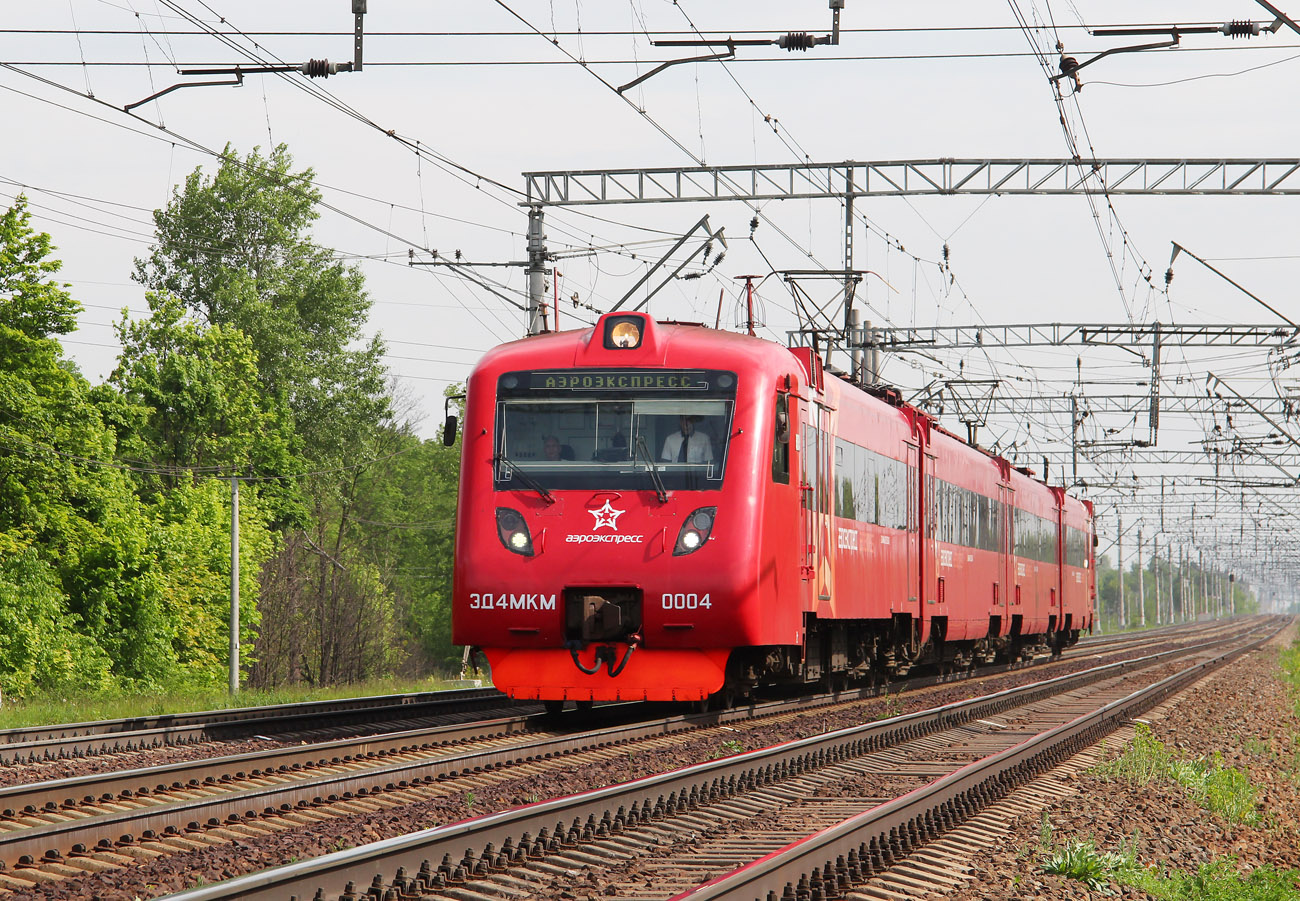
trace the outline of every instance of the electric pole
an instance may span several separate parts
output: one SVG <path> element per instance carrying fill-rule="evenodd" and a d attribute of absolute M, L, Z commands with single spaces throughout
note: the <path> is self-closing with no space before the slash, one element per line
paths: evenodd
<path fill-rule="evenodd" d="M 229 692 L 232 696 L 238 693 L 240 685 L 239 654 L 240 650 L 239 569 L 239 477 L 231 477 L 231 557 L 229 663 Z"/>
<path fill-rule="evenodd" d="M 1139 595 L 1139 620 L 1138 624 L 1140 628 L 1145 628 L 1145 600 L 1144 596 L 1145 574 L 1143 567 L 1142 549 L 1143 545 L 1143 537 L 1142 530 L 1139 528 L 1137 536 L 1137 568 Z"/>
<path fill-rule="evenodd" d="M 528 335 L 539 335 L 544 329 L 544 308 L 546 297 L 546 236 L 543 230 L 543 208 L 539 205 L 534 205 L 529 208 L 527 237 L 528 259 L 527 273 L 528 291 Z"/>

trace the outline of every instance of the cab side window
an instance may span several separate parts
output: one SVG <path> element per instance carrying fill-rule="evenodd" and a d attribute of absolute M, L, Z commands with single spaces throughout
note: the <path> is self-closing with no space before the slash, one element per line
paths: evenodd
<path fill-rule="evenodd" d="M 789 396 L 784 393 L 777 393 L 774 415 L 774 439 L 772 457 L 772 478 L 775 483 L 790 484 L 790 446 L 793 433 L 793 429 L 789 413 Z"/>

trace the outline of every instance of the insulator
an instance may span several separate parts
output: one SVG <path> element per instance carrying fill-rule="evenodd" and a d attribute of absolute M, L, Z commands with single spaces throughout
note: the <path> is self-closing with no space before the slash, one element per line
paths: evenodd
<path fill-rule="evenodd" d="M 806 32 L 792 32 L 779 37 L 776 42 L 779 47 L 788 51 L 800 50 L 805 51 L 821 43 L 828 43 L 830 38 L 819 38 Z"/>
<path fill-rule="evenodd" d="M 336 74 L 340 70 L 337 63 L 332 64 L 326 59 L 311 59 L 300 66 L 300 72 L 312 78 L 327 77 L 332 74 Z"/>
<path fill-rule="evenodd" d="M 1059 62 L 1059 70 L 1064 75 L 1068 75 L 1079 68 L 1079 64 L 1076 57 L 1062 56 Z"/>
<path fill-rule="evenodd" d="M 1261 28 L 1259 23 L 1247 20 L 1234 20 L 1224 24 L 1220 30 L 1222 34 L 1233 38 L 1257 36 L 1260 34 Z"/>

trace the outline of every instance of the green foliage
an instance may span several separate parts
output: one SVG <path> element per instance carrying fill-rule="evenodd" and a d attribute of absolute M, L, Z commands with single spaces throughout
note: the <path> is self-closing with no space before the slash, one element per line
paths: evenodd
<path fill-rule="evenodd" d="M 1125 861 L 1121 855 L 1097 850 L 1092 840 L 1071 842 L 1045 855 L 1042 865 L 1043 872 L 1077 880 L 1084 883 L 1090 889 L 1102 894 L 1112 894 L 1109 884 Z"/>
<path fill-rule="evenodd" d="M 135 279 L 157 293 L 170 295 L 208 324 L 233 327 L 247 336 L 255 352 L 261 393 L 288 408 L 300 451 L 312 462 L 347 460 L 366 433 L 391 415 L 382 357 L 384 346 L 377 338 L 365 342 L 363 332 L 370 305 L 360 270 L 335 261 L 332 251 L 313 242 L 309 233 L 320 197 L 311 169 L 293 173 L 289 150 L 280 144 L 265 158 L 256 149 L 242 160 L 227 146 L 217 172 L 209 178 L 196 168 L 165 209 L 154 212 L 158 240 L 148 259 L 136 261 Z"/>
<path fill-rule="evenodd" d="M 60 693 L 102 690 L 111 684 L 111 659 L 89 636 L 77 631 L 78 620 L 66 612 L 66 601 L 53 568 L 30 548 L 0 561 L 0 687 L 6 696 L 25 696 L 37 691 Z"/>
<path fill-rule="evenodd" d="M 736 739 L 721 742 L 716 752 L 712 755 L 714 760 L 723 757 L 743 753 L 745 749 L 743 743 Z"/>
<path fill-rule="evenodd" d="M 882 709 L 874 715 L 876 720 L 882 720 L 900 716 L 905 712 L 904 706 L 901 700 L 897 695 L 892 695 L 887 693 L 880 696 L 880 701 Z"/>
<path fill-rule="evenodd" d="M 25 615 L 27 624 L 41 623 L 43 638 L 30 657 L 10 656 L 7 672 L 0 666 L 0 680 L 8 679 L 13 692 L 65 684 L 79 672 L 91 686 L 103 681 L 105 654 L 117 679 L 150 681 L 166 670 L 168 624 L 161 619 L 158 571 L 147 550 L 151 516 L 134 495 L 126 473 L 111 465 L 116 440 L 91 401 L 89 386 L 62 357 L 59 346 L 45 334 L 68 330 L 77 305 L 45 277 L 59 266 L 38 256 L 49 249 L 48 236 L 33 237 L 21 204 L 4 216 L 0 239 L 0 282 L 10 296 L 3 301 L 0 331 L 0 425 L 0 570 L 34 580 L 40 600 Z"/>
<path fill-rule="evenodd" d="M 157 242 L 134 275 L 148 290 L 149 316 L 118 322 L 123 351 L 109 381 L 93 389 L 64 357 L 54 337 L 74 330 L 79 305 L 56 280 L 50 238 L 31 229 L 24 198 L 0 217 L 0 459 L 0 690 L 22 696 L 112 696 L 117 690 L 214 690 L 225 682 L 230 565 L 228 473 L 255 479 L 241 484 L 241 659 L 258 685 L 347 683 L 432 664 L 449 666 L 457 655 L 449 643 L 452 529 L 458 476 L 458 450 L 419 440 L 395 414 L 379 339 L 364 335 L 370 303 L 360 272 L 311 239 L 319 196 L 310 170 L 295 172 L 284 146 L 267 155 L 225 153 L 215 174 L 195 170 L 156 216 Z"/>
<path fill-rule="evenodd" d="M 1050 849 L 1053 843 L 1053 829 L 1047 811 L 1043 810 L 1041 817 L 1039 831 L 1039 844 L 1040 850 L 1046 850 Z"/>
<path fill-rule="evenodd" d="M 230 488 L 225 482 L 206 480 L 196 485 L 183 484 L 164 495 L 157 508 L 157 522 L 149 545 L 160 566 L 166 620 L 175 625 L 170 635 L 173 664 L 168 680 L 171 686 L 220 687 L 228 679 L 230 590 Z M 265 524 L 256 493 L 251 485 L 240 488 L 240 601 L 241 665 L 251 664 L 253 641 L 260 618 L 258 572 L 273 551 L 273 538 Z"/>
<path fill-rule="evenodd" d="M 1135 888 L 1158 901 L 1300 901 L 1300 871 L 1290 870 L 1285 871 L 1266 866 L 1244 873 L 1239 871 L 1235 857 L 1225 857 L 1200 865 L 1195 873 L 1167 872 L 1155 867 L 1142 866 L 1136 858 L 1136 836 L 1132 844 L 1122 844 L 1117 852 L 1099 851 L 1091 839 L 1071 842 L 1062 847 L 1047 849 L 1042 862 L 1043 872 L 1078 880 L 1100 895 L 1112 895 L 1111 883 Z"/>
<path fill-rule="evenodd" d="M 1172 770 L 1172 756 L 1164 744 L 1153 736 L 1149 726 L 1143 723 L 1137 723 L 1134 739 L 1121 755 L 1096 767 L 1094 771 L 1102 777 L 1125 781 L 1140 787 L 1158 779 L 1170 777 Z"/>
<path fill-rule="evenodd" d="M 293 703 L 307 701 L 433 691 L 450 687 L 436 679 L 404 680 L 383 679 L 345 686 L 314 688 L 303 686 L 282 686 L 272 690 L 244 689 L 234 696 L 228 695 L 225 685 L 189 686 L 170 685 L 163 689 L 124 688 L 77 682 L 47 690 L 38 690 L 20 699 L 7 698 L 0 712 L 0 730 L 25 726 L 161 715 L 174 713 Z"/>
<path fill-rule="evenodd" d="M 153 292 L 149 322 L 122 325 L 127 352 L 117 377 L 125 392 L 150 408 L 144 443 L 189 466 L 218 462 L 262 474 L 315 473 L 299 479 L 272 481 L 262 495 L 263 508 L 284 534 L 260 574 L 262 620 L 252 677 L 261 685 L 353 681 L 395 671 L 409 658 L 405 634 L 415 631 L 423 648 L 438 658 L 450 656 L 445 618 L 449 548 L 446 524 L 427 532 L 412 523 L 449 519 L 454 505 L 454 465 L 426 449 L 394 416 L 380 340 L 363 335 L 370 303 L 359 269 L 344 265 L 309 236 L 319 198 L 311 170 L 295 172 L 287 149 L 279 145 L 266 157 L 256 150 L 241 158 L 227 146 L 216 173 L 193 172 L 154 218 L 159 239 L 148 258 L 137 260 L 135 278 Z"/>
<path fill-rule="evenodd" d="M 1182 785 L 1196 802 L 1231 822 L 1258 823 L 1258 788 L 1252 785 L 1244 772 L 1223 765 L 1222 755 L 1217 752 L 1210 757 L 1190 761 L 1176 759 L 1162 742 L 1154 738 L 1148 725 L 1137 723 L 1133 741 L 1123 754 L 1098 766 L 1094 771 L 1102 777 L 1126 781 L 1139 787 L 1158 780 L 1170 780 Z"/>
<path fill-rule="evenodd" d="M 81 307 L 64 289 L 68 287 L 49 278 L 61 269 L 61 261 L 49 258 L 53 248 L 49 235 L 35 232 L 30 226 L 26 196 L 18 195 L 14 206 L 0 216 L 0 326 L 9 328 L 29 338 L 39 339 L 74 331 Z"/>
<path fill-rule="evenodd" d="M 1297 713 L 1300 714 L 1300 640 L 1282 651 L 1279 657 L 1279 661 L 1284 681 L 1292 698 L 1294 707 Z"/>
<path fill-rule="evenodd" d="M 150 317 L 133 322 L 125 313 L 116 328 L 123 349 L 109 382 L 127 402 L 144 412 L 126 430 L 121 422 L 119 434 L 129 433 L 137 458 L 149 459 L 164 471 L 154 488 L 171 487 L 196 477 L 189 472 L 167 473 L 171 468 L 248 475 L 294 468 L 286 427 L 287 412 L 271 403 L 258 389 L 257 357 L 249 339 L 235 327 L 204 324 L 188 316 L 177 299 L 149 294 Z"/>
<path fill-rule="evenodd" d="M 1221 815 L 1230 822 L 1240 822 L 1255 825 L 1260 821 L 1257 810 L 1259 790 L 1251 784 L 1246 774 L 1238 769 L 1223 766 L 1221 753 L 1215 752 L 1210 759 L 1175 762 L 1172 773 L 1173 778 L 1187 789 L 1194 800 L 1206 808 Z"/>
<path fill-rule="evenodd" d="M 365 509 L 355 515 L 388 526 L 368 526 L 364 539 L 377 559 L 385 560 L 384 574 L 399 600 L 402 630 L 413 637 L 417 649 L 430 660 L 445 667 L 459 666 L 460 650 L 450 645 L 450 619 L 455 505 L 459 478 L 459 444 L 449 449 L 438 440 L 422 441 L 409 436 L 401 440 L 405 452 L 389 461 L 382 477 L 362 497 Z"/>
<path fill-rule="evenodd" d="M 1098 613 L 1105 631 L 1112 632 L 1136 627 L 1141 618 L 1138 611 L 1140 597 L 1145 603 L 1145 621 L 1148 626 L 1157 622 L 1156 605 L 1158 598 L 1162 618 L 1169 615 L 1171 570 L 1165 546 L 1161 543 L 1159 559 L 1151 559 L 1147 542 L 1140 573 L 1135 558 L 1129 557 L 1129 569 L 1123 574 L 1127 623 L 1119 623 L 1119 592 L 1120 576 L 1112 560 L 1105 554 L 1097 558 Z M 1203 614 L 1205 607 L 1203 571 L 1196 563 L 1188 561 L 1185 565 L 1176 558 L 1173 564 L 1174 615 L 1181 621 L 1194 610 Z M 1226 592 L 1224 610 L 1232 609 L 1237 615 L 1257 613 L 1259 606 L 1258 599 L 1248 585 L 1241 581 L 1225 583 L 1225 573 L 1209 571 L 1211 611 L 1219 610 L 1221 592 Z"/>
<path fill-rule="evenodd" d="M 1163 873 L 1155 869 L 1128 868 L 1121 875 L 1122 881 L 1161 901 L 1298 901 L 1300 897 L 1300 872 L 1292 870 L 1278 870 L 1268 865 L 1245 873 L 1239 872 L 1235 858 L 1226 857 L 1201 865 L 1195 874 Z"/>

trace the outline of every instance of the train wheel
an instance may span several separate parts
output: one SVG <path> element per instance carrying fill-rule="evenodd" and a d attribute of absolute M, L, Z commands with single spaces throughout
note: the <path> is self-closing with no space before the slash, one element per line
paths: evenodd
<path fill-rule="evenodd" d="M 722 709 L 730 709 L 736 707 L 740 694 L 736 686 L 728 683 L 715 697 L 718 701 L 718 707 Z"/>
<path fill-rule="evenodd" d="M 700 700 L 689 702 L 689 709 L 691 713 L 696 714 L 720 710 L 730 706 L 734 703 L 734 689 L 729 697 L 726 687 L 718 692 L 713 693 Z"/>
<path fill-rule="evenodd" d="M 561 700 L 545 700 L 543 703 L 546 714 L 553 716 L 559 715 L 563 710 L 565 701 Z"/>
<path fill-rule="evenodd" d="M 588 700 L 583 701 L 575 701 L 575 705 L 576 709 L 579 714 L 587 714 L 593 709 L 594 701 Z"/>

